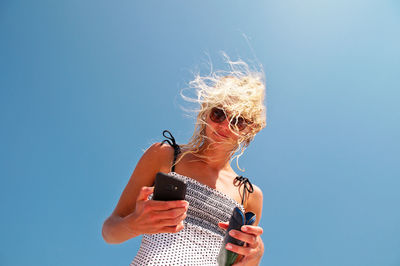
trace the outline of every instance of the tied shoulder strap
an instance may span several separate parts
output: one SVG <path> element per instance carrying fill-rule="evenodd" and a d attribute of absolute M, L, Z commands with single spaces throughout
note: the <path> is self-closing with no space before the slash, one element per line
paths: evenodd
<path fill-rule="evenodd" d="M 166 142 L 171 145 L 174 149 L 174 157 L 171 171 L 174 172 L 175 172 L 175 163 L 178 155 L 181 151 L 179 146 L 176 142 L 174 137 L 173 136 L 168 130 L 164 130 L 163 133 L 163 135 L 166 139 L 161 142 L 161 145 Z M 168 132 L 169 136 L 166 135 Z"/>
<path fill-rule="evenodd" d="M 237 176 L 234 180 L 234 185 L 239 187 L 240 188 L 243 184 L 243 189 L 242 200 L 241 204 L 243 205 L 244 201 L 246 197 L 246 191 L 250 193 L 253 193 L 254 191 L 254 189 L 251 183 L 248 178 L 241 176 Z"/>

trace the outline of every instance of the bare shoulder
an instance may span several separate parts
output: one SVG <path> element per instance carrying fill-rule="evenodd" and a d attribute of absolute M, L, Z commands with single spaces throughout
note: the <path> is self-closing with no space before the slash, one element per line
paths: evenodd
<path fill-rule="evenodd" d="M 259 225 L 258 224 L 261 218 L 262 213 L 263 199 L 263 193 L 261 189 L 257 186 L 253 184 L 253 189 L 254 189 L 253 193 L 250 194 L 247 206 L 246 207 L 246 211 L 248 211 L 252 212 L 256 214 L 256 220 L 255 225 Z"/>
<path fill-rule="evenodd" d="M 254 191 L 253 194 L 253 201 L 261 201 L 261 205 L 262 204 L 263 194 L 262 190 L 256 185 L 253 184 Z"/>
<path fill-rule="evenodd" d="M 147 153 L 148 154 L 152 156 L 159 157 L 167 156 L 169 154 L 173 151 L 173 147 L 172 147 L 168 144 L 165 143 L 161 144 L 161 142 L 156 142 L 151 145 L 146 149 L 145 154 Z"/>
<path fill-rule="evenodd" d="M 145 151 L 145 154 L 153 160 L 156 160 L 160 171 L 168 169 L 171 165 L 172 159 L 173 161 L 174 148 L 170 145 L 165 143 L 161 145 L 161 142 L 157 142 L 153 144 Z"/>
<path fill-rule="evenodd" d="M 166 171 L 166 167 L 171 163 L 173 155 L 173 148 L 168 145 L 161 145 L 161 143 L 155 143 L 148 147 L 138 162 L 127 184 L 122 193 L 119 201 L 113 213 L 123 218 L 134 210 L 137 197 L 139 194 L 142 187 L 145 186 L 149 187 L 153 186 L 156 174 L 160 171 Z"/>

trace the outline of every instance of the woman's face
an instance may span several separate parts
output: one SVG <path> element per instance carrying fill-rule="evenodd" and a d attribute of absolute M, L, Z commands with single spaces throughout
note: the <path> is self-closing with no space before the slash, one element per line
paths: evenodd
<path fill-rule="evenodd" d="M 237 142 L 241 135 L 245 134 L 248 131 L 245 129 L 241 131 L 236 130 L 235 132 L 231 132 L 235 128 L 229 127 L 230 119 L 230 114 L 226 112 L 225 113 L 227 117 L 223 121 L 217 122 L 213 121 L 210 117 L 210 113 L 214 111 L 212 109 L 208 111 L 206 122 L 207 122 L 206 129 L 206 135 L 210 140 L 228 145 L 229 146 L 236 146 Z"/>

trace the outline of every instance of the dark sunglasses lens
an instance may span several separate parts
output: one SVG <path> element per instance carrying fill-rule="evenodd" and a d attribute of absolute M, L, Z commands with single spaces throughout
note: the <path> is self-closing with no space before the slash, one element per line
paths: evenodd
<path fill-rule="evenodd" d="M 214 108 L 211 110 L 210 117 L 213 122 L 220 123 L 224 121 L 226 117 L 225 118 L 225 114 L 223 110 L 218 108 Z"/>
<path fill-rule="evenodd" d="M 240 118 L 233 118 L 231 122 L 232 127 L 237 127 L 239 131 L 240 131 L 245 129 L 247 125 L 245 121 L 242 117 L 238 117 Z"/>

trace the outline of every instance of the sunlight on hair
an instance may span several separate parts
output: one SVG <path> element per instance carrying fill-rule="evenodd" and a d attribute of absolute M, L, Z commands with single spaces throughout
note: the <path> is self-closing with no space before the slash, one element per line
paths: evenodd
<path fill-rule="evenodd" d="M 230 130 L 235 134 L 239 136 L 238 140 L 231 153 L 231 160 L 236 158 L 238 170 L 244 171 L 239 167 L 238 160 L 257 133 L 266 126 L 266 108 L 264 104 L 265 92 L 265 87 L 264 72 L 262 70 L 252 70 L 245 62 L 240 59 L 233 61 L 223 52 L 224 61 L 229 65 L 229 70 L 223 70 L 213 71 L 211 62 L 210 65 L 210 72 L 206 77 L 196 73 L 193 80 L 189 82 L 189 86 L 181 91 L 182 98 L 188 102 L 198 104 L 197 108 L 192 110 L 183 108 L 185 111 L 194 112 L 196 116 L 195 130 L 188 144 L 182 146 L 185 151 L 180 159 L 187 153 L 192 153 L 201 158 L 198 152 L 210 148 L 210 143 L 206 144 L 207 137 L 205 133 L 207 116 L 213 107 L 219 107 L 229 114 L 230 123 L 239 117 L 244 117 L 249 124 L 243 132 L 239 132 L 234 125 Z M 187 94 L 193 94 L 189 97 Z"/>

